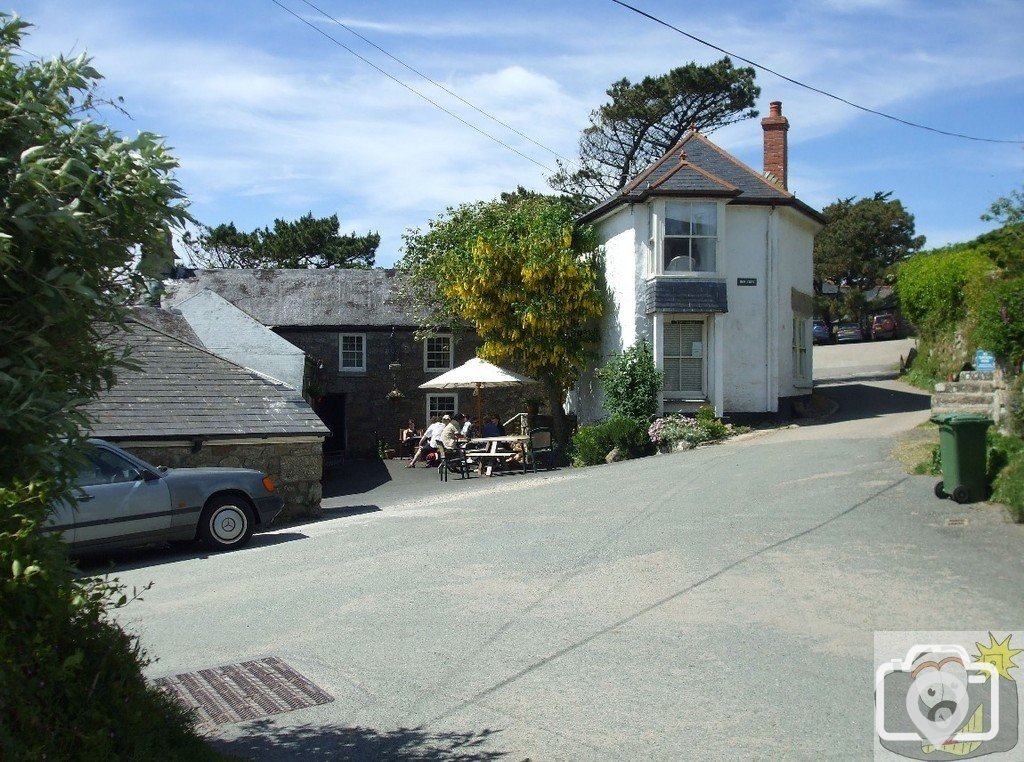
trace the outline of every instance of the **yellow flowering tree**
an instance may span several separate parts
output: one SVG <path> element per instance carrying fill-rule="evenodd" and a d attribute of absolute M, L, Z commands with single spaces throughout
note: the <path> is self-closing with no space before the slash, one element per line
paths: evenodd
<path fill-rule="evenodd" d="M 575 224 L 572 205 L 565 199 L 518 190 L 493 201 L 462 205 L 431 221 L 426 232 L 415 230 L 405 235 L 405 256 L 401 265 L 409 272 L 419 303 L 425 307 L 428 324 L 441 325 L 463 320 L 473 326 L 483 343 L 478 355 L 497 363 L 511 363 L 543 384 L 558 441 L 566 443 L 568 434 L 563 404 L 567 391 L 573 386 L 591 353 L 604 303 L 601 262 L 592 228 Z"/>

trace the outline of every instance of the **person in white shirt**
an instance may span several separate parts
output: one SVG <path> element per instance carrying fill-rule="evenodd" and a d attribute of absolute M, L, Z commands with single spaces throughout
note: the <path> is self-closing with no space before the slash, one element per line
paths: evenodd
<path fill-rule="evenodd" d="M 437 439 L 451 420 L 450 416 L 446 414 L 439 420 L 435 417 L 425 431 L 421 438 L 415 454 L 406 467 L 412 469 L 420 459 L 425 459 L 427 454 L 436 450 L 437 446 Z"/>

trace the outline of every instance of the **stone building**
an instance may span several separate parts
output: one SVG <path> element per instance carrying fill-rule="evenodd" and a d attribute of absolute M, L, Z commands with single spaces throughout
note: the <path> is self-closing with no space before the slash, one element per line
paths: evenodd
<path fill-rule="evenodd" d="M 321 510 L 322 443 L 329 431 L 295 389 L 209 352 L 181 316 L 155 308 L 136 307 L 127 323 L 127 332 L 117 332 L 106 341 L 116 348 L 127 346 L 139 369 L 118 371 L 116 384 L 84 408 L 93 435 L 118 445 L 153 464 L 174 467 L 220 466 L 254 468 L 271 474 L 285 502 L 282 518 L 315 515 Z"/>
<path fill-rule="evenodd" d="M 332 433 L 323 446 L 329 461 L 342 454 L 376 455 L 379 441 L 395 449 L 399 430 L 410 418 L 422 429 L 432 416 L 459 411 L 474 415 L 476 407 L 471 390 L 428 392 L 418 388 L 420 384 L 474 357 L 479 342 L 473 332 L 442 329 L 423 339 L 415 338 L 420 320 L 405 294 L 403 274 L 393 269 L 345 269 L 269 270 L 220 269 L 199 271 L 165 283 L 164 307 L 172 311 L 180 309 L 205 343 L 216 347 L 238 338 L 229 327 L 245 322 L 229 313 L 237 309 L 305 353 L 305 395 Z M 485 407 L 507 418 L 526 409 L 523 390 L 486 392 Z M 264 370 L 266 343 L 247 341 L 247 349 L 231 357 L 248 367 Z M 208 309 L 202 312 L 188 309 L 206 291 L 221 298 L 202 300 Z M 220 313 L 211 308 L 222 304 Z"/>

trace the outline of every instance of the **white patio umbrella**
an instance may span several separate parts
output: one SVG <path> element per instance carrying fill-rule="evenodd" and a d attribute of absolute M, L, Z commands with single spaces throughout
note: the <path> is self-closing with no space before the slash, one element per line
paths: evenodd
<path fill-rule="evenodd" d="M 420 385 L 420 389 L 440 389 L 475 388 L 477 392 L 477 416 L 478 424 L 482 429 L 482 388 L 521 386 L 538 383 L 536 380 L 503 368 L 479 358 L 473 359 Z"/>

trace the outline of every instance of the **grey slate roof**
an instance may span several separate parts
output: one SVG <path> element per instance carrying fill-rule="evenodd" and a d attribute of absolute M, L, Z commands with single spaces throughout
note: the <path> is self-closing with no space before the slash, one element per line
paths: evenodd
<path fill-rule="evenodd" d="M 648 314 L 659 312 L 684 313 L 699 314 L 728 312 L 726 283 L 719 281 L 710 281 L 690 279 L 673 279 L 661 278 L 648 281 L 645 285 L 646 293 L 646 310 Z"/>
<path fill-rule="evenodd" d="M 698 132 L 690 131 L 667 153 L 641 173 L 619 192 L 598 204 L 580 218 L 580 222 L 592 222 L 621 205 L 641 202 L 652 196 L 699 197 L 729 197 L 731 204 L 768 204 L 793 206 L 817 221 L 824 222 L 820 213 L 798 200 L 789 192 L 717 146 Z"/>
<path fill-rule="evenodd" d="M 92 424 L 92 434 L 97 437 L 115 439 L 235 438 L 304 435 L 327 436 L 329 431 L 299 394 L 250 370 L 234 364 L 195 345 L 161 331 L 133 317 L 128 323 L 129 332 L 118 332 L 108 342 L 114 346 L 130 346 L 132 359 L 141 365 L 141 370 L 121 370 L 115 385 L 83 409 Z"/>
<path fill-rule="evenodd" d="M 144 306 L 137 306 L 132 308 L 132 316 L 137 322 L 201 348 L 205 346 L 186 319 L 180 314 L 170 312 L 160 308 Z"/>
<path fill-rule="evenodd" d="M 164 307 L 172 307 L 204 289 L 213 291 L 264 325 L 269 327 L 344 326 L 359 327 L 418 326 L 418 319 L 401 294 L 406 277 L 396 270 L 313 269 L 254 270 L 238 269 L 196 270 L 194 277 L 165 281 Z"/>

